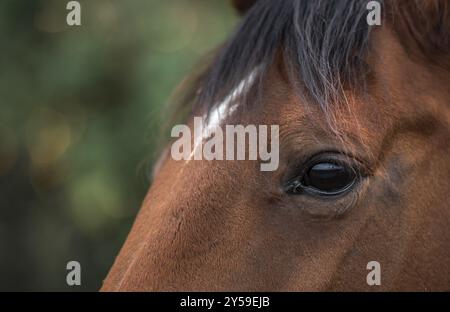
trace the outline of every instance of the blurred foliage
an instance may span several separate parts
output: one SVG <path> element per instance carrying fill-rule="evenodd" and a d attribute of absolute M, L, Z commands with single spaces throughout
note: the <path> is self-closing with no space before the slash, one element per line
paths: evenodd
<path fill-rule="evenodd" d="M 148 168 L 139 165 L 152 157 L 162 123 L 161 109 L 177 84 L 204 55 L 225 39 L 237 20 L 227 0 L 214 1 L 208 0 L 81 0 L 83 25 L 69 27 L 66 23 L 66 0 L 1 0 L 0 5 L 0 222 L 0 290 L 46 291 L 51 290 L 64 291 L 97 290 L 124 241 L 149 186 Z M 66 263 L 72 260 L 80 261 L 82 268 L 82 287 L 66 286 Z"/>

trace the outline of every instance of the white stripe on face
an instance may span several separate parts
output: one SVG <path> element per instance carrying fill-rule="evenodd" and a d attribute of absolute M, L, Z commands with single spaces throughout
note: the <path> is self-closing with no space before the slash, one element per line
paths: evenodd
<path fill-rule="evenodd" d="M 194 129 L 194 133 L 199 133 L 200 137 L 196 137 L 194 140 L 195 143 L 189 158 L 188 162 L 193 159 L 196 152 L 201 146 L 204 140 L 208 138 L 217 127 L 220 127 L 224 120 L 231 116 L 237 108 L 239 103 L 237 100 L 242 94 L 248 91 L 253 84 L 259 70 L 260 69 L 256 68 L 245 78 L 241 81 L 237 87 L 233 89 L 231 93 L 219 104 L 212 107 L 216 107 L 209 113 L 209 119 L 205 114 L 203 117 L 203 122 L 207 124 L 201 129 Z"/>

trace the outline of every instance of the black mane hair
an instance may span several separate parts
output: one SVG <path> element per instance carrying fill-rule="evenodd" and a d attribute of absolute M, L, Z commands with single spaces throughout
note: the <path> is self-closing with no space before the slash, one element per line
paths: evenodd
<path fill-rule="evenodd" d="M 258 68 L 257 81 L 261 83 L 277 55 L 281 55 L 291 79 L 301 83 L 302 94 L 325 110 L 330 103 L 337 101 L 343 97 L 343 90 L 345 86 L 356 88 L 362 87 L 367 68 L 365 62 L 371 28 L 366 19 L 368 12 L 366 6 L 368 1 L 362 0 L 259 0 L 246 14 L 234 34 L 219 51 L 212 63 L 197 81 L 195 88 L 196 94 L 187 97 L 194 97 L 194 111 L 208 112 L 242 82 L 254 69 Z"/>

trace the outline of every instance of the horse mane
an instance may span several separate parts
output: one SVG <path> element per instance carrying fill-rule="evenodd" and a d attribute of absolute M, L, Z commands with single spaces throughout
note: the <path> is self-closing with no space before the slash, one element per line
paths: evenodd
<path fill-rule="evenodd" d="M 374 26 L 369 26 L 366 19 L 368 12 L 367 6 L 368 0 L 282 0 L 259 0 L 255 1 L 243 1 L 241 10 L 246 12 L 237 28 L 230 38 L 218 49 L 206 68 L 199 73 L 191 76 L 180 88 L 182 97 L 177 99 L 178 104 L 176 110 L 177 116 L 196 113 L 208 114 L 257 68 L 256 85 L 246 89 L 258 92 L 270 67 L 279 54 L 282 58 L 291 82 L 299 86 L 299 96 L 306 97 L 309 103 L 317 103 L 326 113 L 333 103 L 345 100 L 344 89 L 360 90 L 365 88 L 365 82 L 370 72 L 370 68 L 366 61 L 370 46 L 369 38 Z M 405 48 L 433 60 L 438 52 L 446 55 L 446 62 L 450 51 L 450 3 L 445 0 L 400 0 L 396 1 L 380 0 L 383 13 L 383 23 L 389 23 L 397 34 Z M 248 104 L 244 97 L 243 104 Z"/>
<path fill-rule="evenodd" d="M 257 86 L 262 84 L 265 75 L 280 53 L 292 82 L 301 81 L 301 95 L 307 95 L 311 101 L 316 103 L 325 110 L 328 104 L 341 98 L 344 85 L 353 86 L 361 86 L 361 79 L 367 72 L 368 67 L 365 61 L 371 28 L 366 21 L 367 12 L 366 1 L 351 1 L 343 0 L 331 1 L 323 0 L 309 1 L 287 0 L 282 1 L 262 0 L 256 2 L 243 18 L 236 31 L 219 51 L 209 68 L 204 72 L 198 83 L 198 91 L 193 110 L 208 112 L 248 76 L 254 69 L 258 68 Z"/>

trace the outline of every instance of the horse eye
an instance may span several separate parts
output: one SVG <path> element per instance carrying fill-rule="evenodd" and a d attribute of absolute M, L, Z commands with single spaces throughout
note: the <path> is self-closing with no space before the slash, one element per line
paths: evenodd
<path fill-rule="evenodd" d="M 307 187 L 325 194 L 335 195 L 341 193 L 349 188 L 355 182 L 356 175 L 353 169 L 347 166 L 339 164 L 326 162 L 316 164 L 309 169 L 306 173 L 302 184 Z"/>
<path fill-rule="evenodd" d="M 352 188 L 357 179 L 356 170 L 350 165 L 329 160 L 326 160 L 314 163 L 308 167 L 303 171 L 303 175 L 290 184 L 287 191 L 292 194 L 309 193 L 314 195 L 327 196 L 333 196 L 342 195 Z"/>

